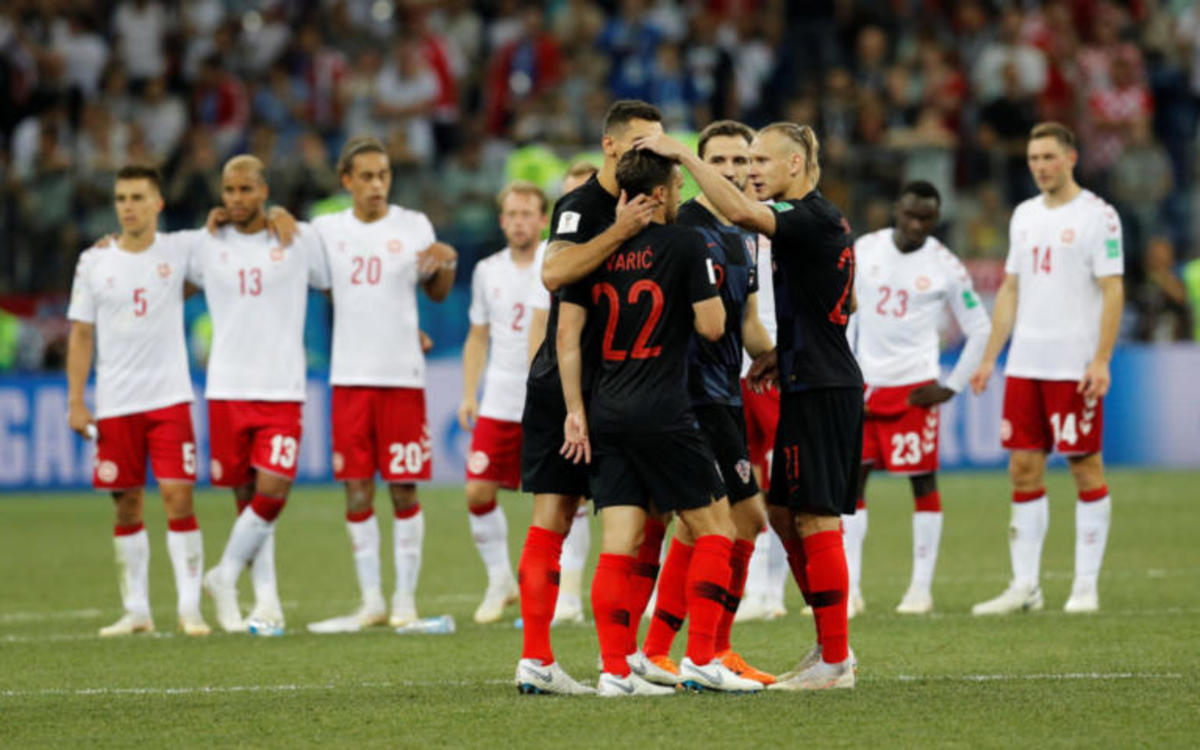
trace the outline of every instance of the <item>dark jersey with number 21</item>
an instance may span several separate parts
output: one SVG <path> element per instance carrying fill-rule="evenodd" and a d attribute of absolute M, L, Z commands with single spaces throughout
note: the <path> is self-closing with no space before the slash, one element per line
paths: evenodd
<path fill-rule="evenodd" d="M 776 202 L 770 206 L 776 213 L 776 229 L 772 237 L 772 250 L 780 380 L 780 387 L 786 394 L 821 388 L 862 387 L 861 372 L 851 351 L 845 334 L 850 308 L 855 269 L 853 243 L 849 225 L 839 210 L 814 189 L 802 199 Z"/>
<path fill-rule="evenodd" d="M 693 303 L 719 296 L 701 235 L 693 229 L 671 225 L 651 224 L 616 250 L 596 271 L 567 290 L 563 300 L 588 309 L 588 323 L 601 331 L 600 371 L 592 386 L 589 427 L 597 433 L 656 433 L 696 428 L 687 387 L 687 356 L 694 325 Z"/>

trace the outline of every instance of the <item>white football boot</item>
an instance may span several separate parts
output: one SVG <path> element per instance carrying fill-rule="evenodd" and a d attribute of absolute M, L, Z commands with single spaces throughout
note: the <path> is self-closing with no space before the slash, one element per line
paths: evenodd
<path fill-rule="evenodd" d="M 595 694 L 596 690 L 575 680 L 567 674 L 557 662 L 544 667 L 539 659 L 522 659 L 518 662 L 514 681 L 520 693 L 528 695 L 550 694 L 573 695 Z"/>
<path fill-rule="evenodd" d="M 765 594 L 752 594 L 743 597 L 734 616 L 734 623 L 773 619 L 773 613 L 769 605 Z"/>
<path fill-rule="evenodd" d="M 481 624 L 489 624 L 499 621 L 503 615 L 505 608 L 519 601 L 519 590 L 515 580 L 510 575 L 507 580 L 489 586 L 482 601 L 474 612 L 474 622 Z"/>
<path fill-rule="evenodd" d="M 393 594 L 391 613 L 388 622 L 389 626 L 395 628 L 410 624 L 418 619 L 414 595 L 410 593 L 403 593 L 398 591 Z"/>
<path fill-rule="evenodd" d="M 155 629 L 150 615 L 127 612 L 112 625 L 102 627 L 98 632 L 99 637 L 111 637 L 131 635 L 137 633 L 152 633 Z"/>
<path fill-rule="evenodd" d="M 560 594 L 557 600 L 552 622 L 552 626 L 568 624 L 583 624 L 584 616 L 581 599 L 578 595 Z"/>
<path fill-rule="evenodd" d="M 1064 606 L 1064 613 L 1092 613 L 1099 611 L 1099 601 L 1097 588 L 1093 586 L 1081 586 L 1075 585 L 1072 590 L 1071 594 Z"/>
<path fill-rule="evenodd" d="M 308 631 L 315 634 L 352 633 L 361 631 L 366 628 L 384 625 L 388 623 L 388 615 L 384 601 L 380 599 L 364 603 L 352 614 L 310 623 L 306 626 Z"/>
<path fill-rule="evenodd" d="M 605 672 L 600 675 L 597 685 L 596 693 L 602 697 L 663 696 L 676 695 L 676 688 L 654 684 L 632 673 L 624 677 L 618 676 Z"/>
<path fill-rule="evenodd" d="M 739 676 L 723 664 L 718 658 L 703 666 L 697 665 L 688 657 L 684 657 L 680 665 L 680 672 L 677 679 L 681 685 L 690 690 L 699 691 L 709 690 L 724 692 L 759 692 L 765 687 L 762 683 Z"/>
<path fill-rule="evenodd" d="M 277 602 L 258 602 L 245 621 L 246 631 L 253 635 L 262 636 L 279 636 L 285 633 L 285 621 L 281 605 Z"/>
<path fill-rule="evenodd" d="M 848 593 L 847 604 L 847 618 L 849 619 L 865 612 L 865 602 L 861 590 L 855 590 Z"/>
<path fill-rule="evenodd" d="M 639 677 L 655 684 L 673 687 L 679 683 L 680 679 L 678 673 L 672 673 L 652 662 L 641 650 L 626 656 L 626 658 L 632 672 Z"/>
<path fill-rule="evenodd" d="M 1002 593 L 995 598 L 973 605 L 972 615 L 997 615 L 1008 614 L 1021 611 L 1037 611 L 1043 609 L 1044 603 L 1042 591 L 1037 585 L 1019 585 L 1014 582 Z"/>
<path fill-rule="evenodd" d="M 802 691 L 841 688 L 853 688 L 855 684 L 855 664 L 849 656 L 845 660 L 837 664 L 829 664 L 820 659 L 806 669 L 785 680 L 780 680 L 768 687 L 769 690 L 788 691 Z"/>
<path fill-rule="evenodd" d="M 909 588 L 906 592 L 894 611 L 900 614 L 927 614 L 931 612 L 933 608 L 933 602 L 931 594 L 929 590 Z"/>
<path fill-rule="evenodd" d="M 238 603 L 236 585 L 225 580 L 220 567 L 214 567 L 205 574 L 203 581 L 204 588 L 213 599 L 216 607 L 218 624 L 226 632 L 246 632 L 246 624 L 241 615 Z"/>
<path fill-rule="evenodd" d="M 199 637 L 211 635 L 211 629 L 204 620 L 199 611 L 183 613 L 179 614 L 179 627 L 181 632 L 188 636 Z"/>

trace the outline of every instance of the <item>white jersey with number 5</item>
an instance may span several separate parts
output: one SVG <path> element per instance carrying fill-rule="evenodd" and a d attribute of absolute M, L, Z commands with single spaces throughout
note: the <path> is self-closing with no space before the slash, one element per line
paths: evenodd
<path fill-rule="evenodd" d="M 154 410 L 193 399 L 183 324 L 183 286 L 196 233 L 157 234 L 151 246 L 141 252 L 128 252 L 112 244 L 106 248 L 94 247 L 83 252 L 78 260 L 68 312 L 68 319 L 95 325 L 95 418 L 100 419 Z"/>
<path fill-rule="evenodd" d="M 1041 195 L 1021 203 L 1015 210 L 1010 224 L 1010 248 L 1004 271 L 1018 277 L 1018 297 L 1016 321 L 1007 363 L 1007 375 L 1048 380 L 1080 380 L 1098 345 L 1103 297 L 1096 278 L 1124 274 L 1121 222 L 1114 208 L 1088 190 L 1083 190 L 1072 201 L 1054 208 L 1047 208 Z"/>
<path fill-rule="evenodd" d="M 350 209 L 316 218 L 312 223 L 320 235 L 328 263 L 334 310 L 330 382 L 335 385 L 423 388 L 425 384 L 425 363 L 420 343 L 416 289 L 420 282 L 416 256 L 435 242 L 433 226 L 423 213 L 392 205 L 384 216 L 368 224 L 358 220 Z"/>
<path fill-rule="evenodd" d="M 523 410 L 528 369 L 529 323 L 532 312 L 531 298 L 539 286 L 542 290 L 541 271 L 545 243 L 536 249 L 532 263 L 522 268 L 515 265 L 510 248 L 506 248 L 480 261 L 475 267 L 472 278 L 472 292 L 469 316 L 471 325 L 489 325 L 490 347 L 483 396 L 479 412 L 481 416 L 504 421 L 520 422 Z"/>
<path fill-rule="evenodd" d="M 918 250 L 902 253 L 893 240 L 893 229 L 887 228 L 862 236 L 855 243 L 856 270 L 855 287 L 858 302 L 856 354 L 866 382 L 872 386 L 898 386 L 939 379 L 939 320 L 947 306 L 965 335 L 977 343 L 971 350 L 981 349 L 990 330 L 990 320 L 974 290 L 967 268 L 939 241 L 931 236 Z M 977 362 L 967 359 L 947 378 L 946 387 L 961 392 Z"/>
<path fill-rule="evenodd" d="M 301 224 L 292 246 L 284 247 L 266 231 L 246 235 L 227 225 L 214 236 L 205 232 L 191 258 L 187 280 L 203 288 L 213 324 L 213 340 L 207 368 L 206 398 L 211 399 L 280 401 L 304 401 L 306 359 L 303 337 L 309 284 L 320 289 L 328 288 L 327 270 L 318 237 L 311 225 Z"/>

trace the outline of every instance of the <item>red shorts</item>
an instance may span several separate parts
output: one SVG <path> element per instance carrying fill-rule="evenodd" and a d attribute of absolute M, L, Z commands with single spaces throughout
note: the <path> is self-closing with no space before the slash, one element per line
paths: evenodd
<path fill-rule="evenodd" d="M 1101 451 L 1103 422 L 1103 399 L 1086 399 L 1077 391 L 1078 381 L 1038 380 L 1010 376 L 1006 378 L 1001 429 L 1003 447 L 1009 450 L 1057 451 L 1065 455 L 1087 455 Z"/>
<path fill-rule="evenodd" d="M 97 420 L 97 439 L 93 479 L 93 487 L 102 490 L 118 490 L 139 488 L 145 485 L 147 458 L 158 482 L 170 481 L 193 482 L 196 474 L 196 448 L 189 403 L 181 403 L 153 410 Z"/>
<path fill-rule="evenodd" d="M 432 474 L 431 441 L 426 415 L 424 390 L 408 388 L 357 386 L 333 386 L 332 391 L 332 431 L 334 476 L 337 481 L 373 478 L 378 469 L 385 482 L 404 483 L 429 480 Z"/>
<path fill-rule="evenodd" d="M 863 463 L 874 468 L 883 468 L 890 473 L 908 475 L 920 475 L 935 472 L 938 467 L 939 412 L 937 407 L 915 407 L 908 404 L 908 394 L 927 382 L 899 386 L 867 388 L 864 415 Z"/>
<path fill-rule="evenodd" d="M 515 490 L 519 488 L 521 476 L 522 427 L 520 422 L 501 421 L 486 417 L 479 417 L 474 428 L 466 466 L 466 479 L 497 482 L 506 489 Z"/>
<path fill-rule="evenodd" d="M 238 400 L 210 400 L 209 405 L 209 423 L 211 466 L 211 482 L 214 486 L 234 487 L 253 482 L 254 470 L 261 470 L 293 480 L 296 475 L 302 429 L 301 402 L 242 401 Z"/>
<path fill-rule="evenodd" d="M 764 492 L 769 489 L 771 469 L 770 465 L 772 458 L 780 411 L 780 395 L 777 388 L 772 387 L 763 393 L 756 393 L 749 388 L 747 381 L 742 379 L 742 392 L 746 425 L 747 443 L 750 461 L 762 471 L 761 486 Z"/>

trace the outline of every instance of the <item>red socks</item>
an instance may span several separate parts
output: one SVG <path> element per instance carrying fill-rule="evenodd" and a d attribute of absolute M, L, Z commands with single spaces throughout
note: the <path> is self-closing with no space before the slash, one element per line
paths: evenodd
<path fill-rule="evenodd" d="M 644 526 L 644 537 L 636 558 L 628 591 L 628 608 L 630 616 L 630 629 L 627 654 L 637 652 L 638 632 L 640 622 L 653 591 L 659 572 L 659 563 L 666 525 L 656 519 L 648 518 Z"/>
<path fill-rule="evenodd" d="M 720 618 L 714 646 L 716 653 L 719 654 L 731 649 L 731 630 L 735 614 L 745 588 L 749 562 L 755 546 L 753 541 L 738 539 L 733 542 L 730 565 L 731 569 L 731 577 L 728 589 L 729 595 L 728 603 Z"/>
<path fill-rule="evenodd" d="M 286 498 L 281 498 L 271 497 L 257 492 L 250 504 L 250 509 L 254 512 L 262 519 L 268 522 L 274 522 L 281 512 L 286 502 Z"/>
<path fill-rule="evenodd" d="M 182 533 L 190 532 L 198 530 L 198 522 L 194 515 L 185 518 L 175 519 L 168 519 L 167 524 L 168 531 Z"/>
<path fill-rule="evenodd" d="M 722 613 L 729 607 L 730 599 L 728 588 L 731 576 L 730 568 L 733 543 L 725 537 L 711 534 L 697 539 L 687 577 L 688 615 L 689 627 L 688 632 L 687 655 L 696 665 L 706 665 L 715 658 L 715 638 Z"/>
<path fill-rule="evenodd" d="M 522 658 L 536 659 L 547 665 L 553 663 L 554 659 L 550 643 L 550 625 L 558 595 L 560 572 L 560 558 L 564 535 L 536 526 L 530 526 L 518 568 L 521 615 L 523 619 L 523 634 L 524 642 Z"/>
<path fill-rule="evenodd" d="M 682 626 L 687 614 L 687 577 L 693 554 L 694 548 L 673 538 L 661 570 L 655 609 L 642 650 L 648 656 L 668 655 L 676 634 Z"/>
<path fill-rule="evenodd" d="M 822 648 L 822 658 L 827 663 L 833 664 L 843 662 L 848 656 L 848 632 L 847 609 L 848 577 L 845 554 L 841 534 L 836 531 L 824 531 L 805 537 L 802 541 L 807 563 L 807 579 L 811 590 L 807 598 L 813 609 L 819 642 Z"/>
<path fill-rule="evenodd" d="M 497 501 L 494 499 L 483 505 L 479 506 L 475 506 L 468 504 L 468 512 L 472 515 L 481 516 L 489 513 L 496 509 L 497 505 Z"/>
<path fill-rule="evenodd" d="M 136 534 L 144 529 L 144 522 L 139 522 L 135 524 L 126 525 L 114 524 L 114 537 L 126 536 Z"/>
<path fill-rule="evenodd" d="M 802 538 L 782 540 L 785 549 L 790 569 L 806 604 L 811 605 L 810 598 L 810 590 L 807 572 L 807 559 Z"/>
<path fill-rule="evenodd" d="M 373 517 L 374 513 L 374 509 L 369 507 L 365 510 L 357 512 L 346 511 L 346 521 L 352 523 L 361 523 Z"/>
<path fill-rule="evenodd" d="M 915 512 L 941 512 L 940 492 L 935 490 L 927 494 L 917 497 L 914 499 L 915 508 Z"/>
<path fill-rule="evenodd" d="M 600 554 L 590 593 L 603 665 L 603 671 L 622 678 L 631 672 L 627 661 L 631 613 L 628 608 L 629 596 L 635 562 L 634 557 L 612 554 Z"/>
<path fill-rule="evenodd" d="M 403 520 L 412 518 L 419 514 L 421 510 L 420 503 L 414 503 L 414 504 L 402 510 L 397 510 L 393 512 L 396 519 Z"/>

